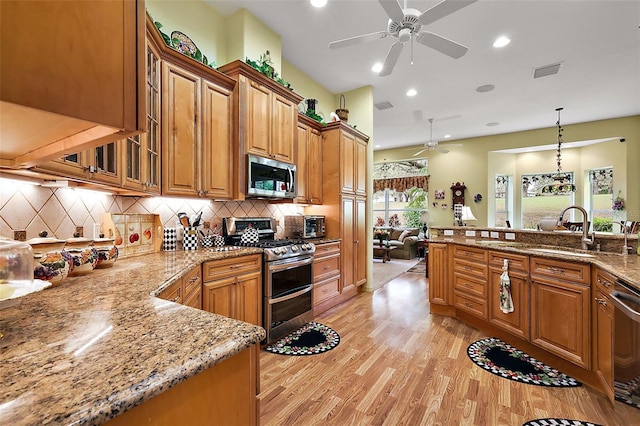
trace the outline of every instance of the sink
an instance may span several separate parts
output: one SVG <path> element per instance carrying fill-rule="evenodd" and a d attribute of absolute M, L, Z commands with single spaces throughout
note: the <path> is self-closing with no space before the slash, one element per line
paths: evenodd
<path fill-rule="evenodd" d="M 530 250 L 532 251 L 546 253 L 572 256 L 588 258 L 594 258 L 595 256 L 590 254 L 570 251 L 557 249 L 535 248 L 531 248 Z"/>

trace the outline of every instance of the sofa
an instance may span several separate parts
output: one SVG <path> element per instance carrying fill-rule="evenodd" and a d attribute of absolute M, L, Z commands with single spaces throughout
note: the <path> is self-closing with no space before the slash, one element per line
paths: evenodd
<path fill-rule="evenodd" d="M 377 227 L 374 229 L 386 229 L 389 233 L 388 240 L 383 242 L 386 245 L 393 246 L 397 248 L 390 251 L 389 254 L 391 258 L 408 259 L 414 259 L 417 255 L 417 244 L 420 232 L 419 228 L 386 227 Z M 379 240 L 374 237 L 374 248 L 379 245 Z"/>

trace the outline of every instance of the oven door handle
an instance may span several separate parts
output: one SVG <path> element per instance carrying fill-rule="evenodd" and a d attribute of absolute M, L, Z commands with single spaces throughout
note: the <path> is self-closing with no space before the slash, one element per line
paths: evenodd
<path fill-rule="evenodd" d="M 640 323 L 640 312 L 636 311 L 625 302 L 624 300 L 633 302 L 636 304 L 640 305 L 640 298 L 632 295 L 620 292 L 620 291 L 615 290 L 610 293 L 610 296 L 615 306 L 623 312 L 627 316 L 635 322 Z"/>
<path fill-rule="evenodd" d="M 272 299 L 269 299 L 269 304 L 271 305 L 277 303 L 286 301 L 294 298 L 309 292 L 313 289 L 313 284 L 311 284 L 307 287 L 303 288 L 303 289 L 285 296 L 280 297 Z"/>
<path fill-rule="evenodd" d="M 286 259 L 281 261 L 279 261 L 283 263 L 271 262 L 268 266 L 268 270 L 271 272 L 279 272 L 285 270 L 290 269 L 309 264 L 313 262 L 313 257 L 308 257 L 303 259 L 295 258 Z"/>

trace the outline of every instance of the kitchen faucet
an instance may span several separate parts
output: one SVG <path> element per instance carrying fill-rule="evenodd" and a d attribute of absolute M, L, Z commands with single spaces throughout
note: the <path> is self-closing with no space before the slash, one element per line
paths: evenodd
<path fill-rule="evenodd" d="M 622 248 L 622 254 L 629 254 L 631 250 L 631 248 L 628 244 L 628 233 L 629 229 L 626 225 L 624 221 L 621 221 L 620 224 L 622 227 L 624 234 L 624 245 Z"/>
<path fill-rule="evenodd" d="M 588 217 L 587 211 L 582 207 L 577 205 L 573 205 L 564 209 L 560 214 L 557 224 L 557 226 L 562 227 L 563 217 L 566 212 L 571 209 L 576 209 L 582 212 L 583 216 L 583 222 L 582 229 L 583 233 L 581 243 L 581 248 L 584 250 L 588 250 L 588 248 L 594 244 L 595 234 L 596 233 L 592 233 L 589 237 L 588 230 L 589 226 Z"/>

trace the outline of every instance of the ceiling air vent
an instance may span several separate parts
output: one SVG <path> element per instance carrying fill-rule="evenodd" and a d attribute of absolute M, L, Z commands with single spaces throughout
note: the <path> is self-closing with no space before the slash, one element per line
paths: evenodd
<path fill-rule="evenodd" d="M 390 102 L 386 101 L 382 102 L 380 102 L 373 105 L 379 110 L 383 110 L 393 108 L 393 106 Z"/>
<path fill-rule="evenodd" d="M 558 73 L 561 66 L 561 63 L 555 63 L 557 64 L 552 64 L 544 66 L 534 69 L 533 78 L 538 78 L 556 74 Z"/>

